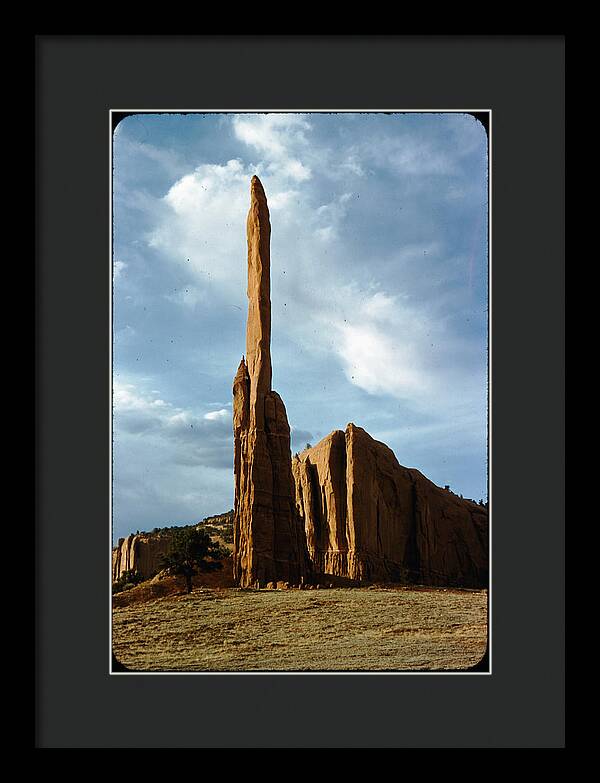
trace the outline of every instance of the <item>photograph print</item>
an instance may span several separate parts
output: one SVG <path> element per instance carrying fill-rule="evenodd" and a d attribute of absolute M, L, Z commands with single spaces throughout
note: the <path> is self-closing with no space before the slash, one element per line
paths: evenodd
<path fill-rule="evenodd" d="M 490 519 L 488 469 L 490 113 L 469 111 L 317 112 L 178 112 L 111 111 L 112 259 L 112 374 L 111 645 L 111 673 L 490 673 Z"/>

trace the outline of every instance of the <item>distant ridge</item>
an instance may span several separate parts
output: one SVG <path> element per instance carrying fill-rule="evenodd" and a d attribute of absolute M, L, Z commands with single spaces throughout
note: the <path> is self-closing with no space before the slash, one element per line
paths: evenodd
<path fill-rule="evenodd" d="M 222 514 L 210 516 L 197 523 L 190 525 L 155 528 L 150 532 L 142 531 L 120 539 L 112 551 L 112 582 L 117 581 L 121 575 L 127 571 L 135 571 L 144 579 L 149 579 L 161 570 L 161 556 L 167 553 L 169 546 L 172 531 L 188 528 L 202 528 L 213 537 L 218 538 L 225 547 L 233 548 L 233 509 Z"/>

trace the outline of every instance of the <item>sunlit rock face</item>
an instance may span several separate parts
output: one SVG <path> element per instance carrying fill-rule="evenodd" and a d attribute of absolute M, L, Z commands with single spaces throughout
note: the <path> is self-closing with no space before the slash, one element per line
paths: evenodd
<path fill-rule="evenodd" d="M 309 565 L 307 560 L 304 531 L 296 512 L 294 483 L 291 466 L 290 429 L 283 401 L 271 387 L 272 374 L 270 348 L 271 323 L 270 280 L 270 221 L 267 200 L 260 180 L 253 176 L 251 184 L 251 198 L 247 224 L 248 258 L 248 313 L 246 343 L 246 359 L 242 358 L 233 385 L 234 470 L 235 480 L 233 573 L 236 584 L 245 587 L 264 587 L 268 583 L 282 582 L 297 585 L 304 581 Z"/>
<path fill-rule="evenodd" d="M 290 429 L 283 401 L 271 387 L 270 219 L 266 196 L 258 178 L 253 176 L 247 227 L 248 253 L 248 314 L 245 357 L 241 360 L 233 384 L 234 469 L 235 485 L 233 575 L 239 587 L 252 587 L 327 582 L 329 576 L 357 582 L 398 582 L 440 586 L 485 587 L 488 580 L 488 509 L 438 487 L 417 470 L 401 467 L 391 449 L 351 422 L 344 431 L 334 431 L 316 445 L 291 458 Z"/>
<path fill-rule="evenodd" d="M 486 508 L 435 485 L 418 471 L 401 466 L 390 448 L 371 437 L 365 430 L 350 423 L 344 431 L 334 431 L 316 445 L 293 457 L 297 510 L 305 528 L 308 551 L 315 575 L 334 575 L 360 581 L 389 581 L 444 586 L 485 587 L 488 579 L 488 512 Z"/>

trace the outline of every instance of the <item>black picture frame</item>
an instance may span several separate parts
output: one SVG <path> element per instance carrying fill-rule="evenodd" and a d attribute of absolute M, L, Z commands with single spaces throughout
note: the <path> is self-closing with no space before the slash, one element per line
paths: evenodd
<path fill-rule="evenodd" d="M 37 194 L 36 321 L 37 396 L 36 633 L 36 747 L 562 747 L 564 740 L 564 38 L 560 36 L 45 36 L 36 37 L 36 190 Z M 109 110 L 442 109 L 467 108 L 492 110 L 492 450 L 493 674 L 485 677 L 320 675 L 316 676 L 109 676 L 107 661 L 107 529 L 110 499 L 108 422 L 110 415 L 109 376 Z"/>

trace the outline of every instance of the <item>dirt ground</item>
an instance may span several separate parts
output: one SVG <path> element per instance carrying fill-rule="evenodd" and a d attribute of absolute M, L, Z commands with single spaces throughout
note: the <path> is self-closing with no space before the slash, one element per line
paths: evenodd
<path fill-rule="evenodd" d="M 478 663 L 485 653 L 487 633 L 487 591 L 371 587 L 315 590 L 242 590 L 234 588 L 197 588 L 189 595 L 174 595 L 113 607 L 113 651 L 117 659 L 132 671 L 358 671 L 466 669 Z"/>

